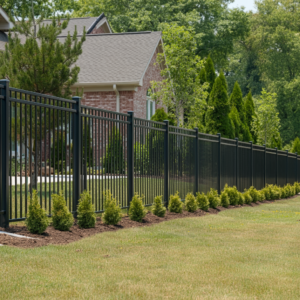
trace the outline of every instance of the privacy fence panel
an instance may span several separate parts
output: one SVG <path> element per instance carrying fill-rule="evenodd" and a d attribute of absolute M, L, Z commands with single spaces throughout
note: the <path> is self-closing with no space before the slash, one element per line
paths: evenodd
<path fill-rule="evenodd" d="M 29 204 L 33 189 L 37 191 L 38 201 L 50 217 L 53 206 L 51 194 L 62 192 L 69 209 L 75 216 L 81 193 L 86 189 L 90 194 L 97 213 L 105 211 L 105 191 L 109 190 L 117 200 L 122 208 L 129 208 L 134 192 L 144 196 L 144 205 L 151 206 L 155 196 L 163 196 L 164 204 L 168 205 L 169 195 L 178 192 L 182 200 L 187 193 L 206 192 L 213 188 L 221 192 L 225 184 L 236 186 L 242 192 L 252 185 L 259 190 L 267 184 L 277 184 L 281 186 L 297 181 L 300 170 L 300 161 L 297 155 L 231 139 L 222 138 L 220 134 L 214 135 L 199 133 L 197 128 L 193 130 L 170 126 L 168 121 L 157 122 L 136 118 L 133 112 L 119 113 L 82 105 L 80 97 L 65 99 L 9 87 L 8 80 L 1 80 L 0 85 L 0 142 L 0 226 L 6 226 L 12 221 L 24 220 L 28 213 Z"/>
<path fill-rule="evenodd" d="M 253 183 L 254 187 L 258 189 L 262 189 L 264 187 L 265 183 L 265 152 L 264 147 L 253 145 Z"/>
<path fill-rule="evenodd" d="M 199 179 L 198 182 L 198 191 L 206 193 L 212 188 L 218 190 L 218 163 L 219 165 L 218 157 L 219 145 L 218 136 L 215 136 L 199 133 L 199 138 L 198 151 L 199 159 L 197 168 L 198 168 Z"/>
<path fill-rule="evenodd" d="M 278 151 L 278 185 L 280 186 L 284 186 L 286 183 L 287 185 L 287 153 L 283 151 Z"/>
<path fill-rule="evenodd" d="M 90 192 L 96 212 L 100 212 L 104 211 L 105 199 L 104 195 L 105 191 L 109 190 L 117 200 L 121 207 L 128 207 L 127 186 L 127 127 L 128 123 L 127 119 L 129 115 L 125 114 L 117 113 L 90 107 L 81 106 L 81 131 L 82 177 L 82 188 Z"/>
<path fill-rule="evenodd" d="M 181 198 L 184 199 L 185 195 L 189 192 L 194 192 L 195 188 L 195 173 L 196 169 L 195 160 L 195 150 L 196 138 L 194 130 L 189 130 L 176 127 L 172 126 L 169 126 L 169 193 L 173 194 L 178 191 Z"/>
<path fill-rule="evenodd" d="M 266 184 L 277 184 L 277 157 L 276 150 L 272 149 L 268 149 L 266 152 Z"/>
<path fill-rule="evenodd" d="M 237 171 L 237 145 L 235 140 L 225 139 L 227 138 L 222 138 L 221 141 L 221 188 L 222 190 L 226 183 L 229 186 L 236 186 L 237 184 L 237 175 L 236 177 Z"/>
<path fill-rule="evenodd" d="M 165 144 L 164 137 L 166 129 L 164 123 L 156 122 L 135 118 L 134 121 L 134 191 L 140 195 L 144 195 L 145 206 L 152 206 L 155 196 L 164 196 L 164 150 Z"/>
<path fill-rule="evenodd" d="M 252 184 L 252 153 L 251 146 L 253 146 L 249 143 L 239 142 L 238 145 L 238 186 L 237 186 L 240 191 L 244 191 L 244 189 L 248 189 Z"/>

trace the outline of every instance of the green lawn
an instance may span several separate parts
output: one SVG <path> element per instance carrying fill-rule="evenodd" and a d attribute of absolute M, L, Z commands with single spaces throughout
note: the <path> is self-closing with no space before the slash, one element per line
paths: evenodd
<path fill-rule="evenodd" d="M 0 293 L 4 299 L 165 299 L 300 299 L 300 197 L 297 198 L 271 204 L 225 211 L 217 215 L 209 215 L 204 217 L 180 219 L 162 223 L 151 227 L 135 228 L 101 234 L 64 246 L 51 246 L 27 250 L 0 246 L 0 256 L 1 274 Z"/>

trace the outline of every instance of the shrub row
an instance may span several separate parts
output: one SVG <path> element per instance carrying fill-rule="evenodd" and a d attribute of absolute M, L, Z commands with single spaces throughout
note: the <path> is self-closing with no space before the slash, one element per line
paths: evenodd
<path fill-rule="evenodd" d="M 182 202 L 178 192 L 170 197 L 168 208 L 169 211 L 175 213 L 182 213 L 183 209 L 189 212 L 194 212 L 199 208 L 207 212 L 209 208 L 216 208 L 219 206 L 227 207 L 230 205 L 234 206 L 255 203 L 259 201 L 281 199 L 290 197 L 300 193 L 300 184 L 296 182 L 292 185 L 288 184 L 283 187 L 272 185 L 268 185 L 263 189 L 259 191 L 252 186 L 247 190 L 245 189 L 244 193 L 239 192 L 236 187 L 229 187 L 227 183 L 219 196 L 216 190 L 211 188 L 207 194 L 197 192 L 196 197 L 191 193 L 186 194 L 184 203 Z M 29 214 L 25 222 L 27 227 L 30 232 L 40 234 L 44 232 L 49 225 L 49 220 L 45 210 L 42 209 L 38 201 L 38 192 L 34 190 L 30 201 Z M 63 194 L 63 190 L 58 194 L 52 194 L 53 204 L 53 209 L 52 213 L 53 227 L 58 230 L 65 231 L 69 230 L 74 223 L 74 218 L 68 209 Z M 77 223 L 80 228 L 90 228 L 95 227 L 96 221 L 95 209 L 92 203 L 91 195 L 85 190 L 81 195 L 77 211 Z M 109 190 L 104 192 L 105 200 L 105 211 L 102 217 L 105 224 L 111 225 L 115 225 L 120 222 L 122 215 L 120 206 Z M 136 193 L 131 201 L 128 215 L 131 220 L 141 223 L 147 212 L 144 206 L 143 198 Z M 165 217 L 166 209 L 162 201 L 162 196 L 157 196 L 151 209 L 152 213 L 159 217 Z"/>

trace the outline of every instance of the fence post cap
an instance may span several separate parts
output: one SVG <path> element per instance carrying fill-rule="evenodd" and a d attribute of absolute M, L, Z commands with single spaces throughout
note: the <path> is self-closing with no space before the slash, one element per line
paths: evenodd
<path fill-rule="evenodd" d="M 129 111 L 126 113 L 132 116 L 134 115 L 134 111 Z"/>
<path fill-rule="evenodd" d="M 9 82 L 11 80 L 5 79 L 0 79 L 0 82 Z"/>
<path fill-rule="evenodd" d="M 169 123 L 169 120 L 163 120 L 164 123 Z"/>
<path fill-rule="evenodd" d="M 250 141 L 248 142 L 252 144 L 254 142 Z"/>

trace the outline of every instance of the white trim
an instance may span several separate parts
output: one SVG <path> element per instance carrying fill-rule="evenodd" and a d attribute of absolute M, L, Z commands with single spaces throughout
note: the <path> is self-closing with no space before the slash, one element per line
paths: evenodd
<path fill-rule="evenodd" d="M 100 28 L 100 27 L 106 23 L 107 26 L 109 30 L 109 33 L 113 33 L 109 24 L 105 16 L 96 26 L 96 29 Z"/>
<path fill-rule="evenodd" d="M 0 7 L 0 14 L 4 19 L 7 23 L 8 24 L 1 26 L 0 24 L 0 30 L 8 30 L 12 28 L 13 28 L 13 24 L 10 20 L 8 16 L 4 10 Z"/>
<path fill-rule="evenodd" d="M 120 99 L 119 92 L 117 88 L 117 85 L 115 84 L 113 85 L 113 89 L 116 93 L 116 112 L 120 112 Z"/>
<path fill-rule="evenodd" d="M 118 84 L 118 86 L 135 86 L 140 86 L 139 81 L 124 82 L 120 81 L 115 81 L 113 82 L 78 82 L 73 85 L 73 87 L 90 86 L 88 87 L 103 86 L 109 86 L 113 87 L 114 84 Z"/>

